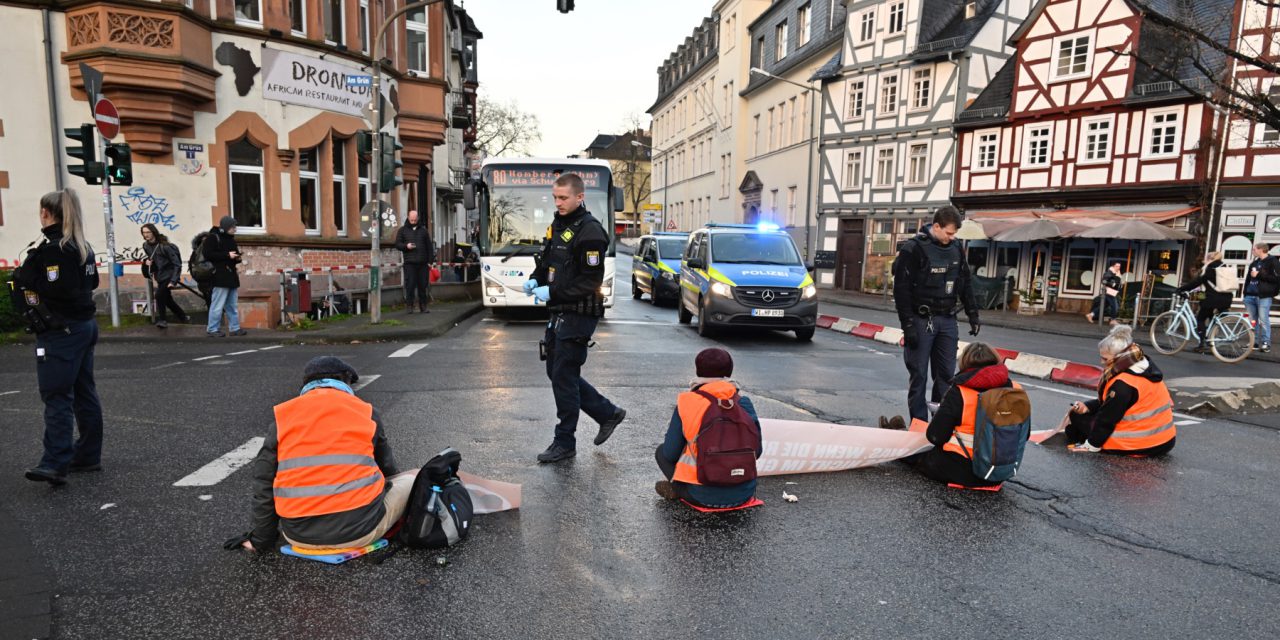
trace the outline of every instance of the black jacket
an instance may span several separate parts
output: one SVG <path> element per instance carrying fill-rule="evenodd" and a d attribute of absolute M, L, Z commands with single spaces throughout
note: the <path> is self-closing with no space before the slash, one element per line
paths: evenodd
<path fill-rule="evenodd" d="M 150 276 L 158 283 L 168 283 L 177 284 L 181 277 L 183 265 L 179 249 L 172 243 L 167 242 L 163 243 L 144 243 L 143 250 L 151 261 L 151 265 L 149 269 Z"/>
<path fill-rule="evenodd" d="M 929 244 L 938 246 L 930 232 L 931 224 L 924 226 L 917 235 L 905 242 L 899 251 L 893 265 L 895 305 L 901 322 L 904 327 L 913 323 L 918 316 L 918 302 L 915 290 L 921 280 L 928 274 L 929 260 L 923 245 Z M 959 241 L 953 241 L 947 246 L 959 256 L 959 274 L 955 283 L 955 295 L 964 308 L 966 315 L 973 319 L 978 317 L 979 309 L 972 289 L 969 268 Z"/>
<path fill-rule="evenodd" d="M 435 252 L 429 232 L 425 223 L 420 221 L 415 225 L 407 224 L 401 227 L 397 233 L 394 246 L 403 253 L 403 259 L 405 263 L 414 264 L 421 264 L 435 262 Z M 416 244 L 415 249 L 410 249 L 406 246 L 410 243 Z"/>
<path fill-rule="evenodd" d="M 983 479 L 973 473 L 971 460 L 962 454 L 944 449 L 944 445 L 951 439 L 957 426 L 961 424 L 964 413 L 964 402 L 960 387 L 966 387 L 981 392 L 991 389 L 1013 387 L 1007 368 L 1002 364 L 978 368 L 967 369 L 957 373 L 926 430 L 926 437 L 936 448 L 927 454 L 938 457 L 930 465 L 945 472 L 946 481 L 972 487 L 991 486 L 1001 484 Z"/>
<path fill-rule="evenodd" d="M 1138 390 L 1121 380 L 1117 380 L 1111 384 L 1105 398 L 1102 397 L 1084 402 L 1088 409 L 1088 414 L 1095 419 L 1088 440 L 1091 445 L 1101 448 L 1114 431 L 1116 426 L 1126 413 L 1139 399 Z M 1129 373 L 1141 376 L 1153 382 L 1163 382 L 1163 374 L 1151 360 L 1147 358 L 1130 368 Z M 1100 397 L 1103 391 L 1100 385 L 1099 392 Z"/>
<path fill-rule="evenodd" d="M 1224 308 L 1229 307 L 1233 297 L 1231 292 L 1219 292 L 1213 287 L 1216 283 L 1216 269 L 1224 263 L 1220 259 L 1206 264 L 1200 275 L 1179 287 L 1178 291 L 1186 293 L 1200 287 L 1204 287 L 1204 297 L 1201 307 Z"/>
<path fill-rule="evenodd" d="M 1107 269 L 1102 278 L 1102 284 L 1104 288 L 1103 293 L 1104 295 L 1108 295 L 1105 289 L 1108 288 L 1113 289 L 1119 292 L 1123 284 L 1122 277 Z"/>
<path fill-rule="evenodd" d="M 531 278 L 550 289 L 549 309 L 558 310 L 580 310 L 586 314 L 586 307 L 598 308 L 598 313 L 593 311 L 587 315 L 603 315 L 603 300 L 599 293 L 604 277 L 606 253 L 608 249 L 608 237 L 602 225 L 583 205 L 567 215 L 557 215 L 549 229 L 538 265 Z"/>
<path fill-rule="evenodd" d="M 60 225 L 55 224 L 42 229 L 46 240 L 29 251 L 15 279 L 18 284 L 35 293 L 51 312 L 68 321 L 82 321 L 92 319 L 97 311 L 91 292 L 100 284 L 94 256 L 90 254 L 86 260 L 82 260 L 77 248 L 72 242 L 60 247 L 59 241 L 63 238 Z"/>
<path fill-rule="evenodd" d="M 205 258 L 214 265 L 214 273 L 211 286 L 222 288 L 238 288 L 240 284 L 236 265 L 242 261 L 241 257 L 231 258 L 229 253 L 239 251 L 234 235 L 225 232 L 219 227 L 213 227 L 202 244 L 202 250 Z"/>
<path fill-rule="evenodd" d="M 1256 258 L 1247 266 L 1244 291 L 1245 295 L 1256 296 L 1262 298 L 1275 297 L 1280 290 L 1280 257 L 1269 255 L 1263 258 Z M 1259 272 L 1255 278 L 1252 274 L 1255 269 Z"/>

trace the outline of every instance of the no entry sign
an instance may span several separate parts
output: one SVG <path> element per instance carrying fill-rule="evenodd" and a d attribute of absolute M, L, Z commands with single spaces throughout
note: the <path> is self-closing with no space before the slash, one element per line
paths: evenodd
<path fill-rule="evenodd" d="M 116 108 L 111 101 L 105 98 L 101 98 L 96 103 L 94 109 L 94 117 L 97 128 L 103 137 L 108 140 L 112 140 L 118 135 L 120 124 L 119 114 Z"/>

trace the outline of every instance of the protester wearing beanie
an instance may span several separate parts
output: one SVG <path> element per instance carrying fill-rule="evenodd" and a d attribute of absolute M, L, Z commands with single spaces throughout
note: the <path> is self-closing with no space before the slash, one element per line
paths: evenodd
<path fill-rule="evenodd" d="M 690 472 L 689 461 L 696 456 L 689 443 L 698 436 L 701 426 L 701 419 L 713 398 L 720 407 L 739 407 L 754 424 L 754 432 L 757 436 L 756 459 L 762 454 L 762 443 L 758 437 L 760 425 L 752 403 L 748 397 L 740 394 L 736 383 L 732 381 L 733 361 L 729 353 L 719 347 L 702 350 L 695 358 L 695 377 L 688 391 L 680 394 L 671 418 L 664 441 L 655 452 L 655 459 L 666 480 L 658 481 L 654 489 L 665 499 L 681 499 L 695 506 L 714 508 L 731 508 L 745 505 L 754 498 L 756 485 L 754 477 L 741 483 L 728 486 L 715 486 L 696 482 L 696 470 Z"/>
<path fill-rule="evenodd" d="M 233 216 L 223 216 L 218 225 L 212 228 L 206 236 L 202 246 L 202 251 L 205 257 L 214 266 L 213 287 L 210 303 L 209 316 L 206 329 L 208 337 L 224 337 L 228 334 L 221 330 L 222 317 L 225 311 L 229 331 L 231 336 L 240 336 L 248 334 L 240 326 L 238 314 L 238 289 L 240 285 L 236 265 L 242 261 L 235 238 L 237 223 Z"/>

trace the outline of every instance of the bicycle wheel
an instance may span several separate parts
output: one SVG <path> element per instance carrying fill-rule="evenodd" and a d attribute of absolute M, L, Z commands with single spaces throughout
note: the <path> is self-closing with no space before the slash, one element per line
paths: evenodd
<path fill-rule="evenodd" d="M 1168 311 L 1158 315 L 1151 325 L 1150 335 L 1154 348 L 1161 354 L 1168 355 L 1176 353 L 1182 350 L 1187 342 L 1186 331 L 1179 319 L 1178 314 L 1174 311 Z"/>
<path fill-rule="evenodd" d="M 1209 340 L 1215 357 L 1226 363 L 1235 363 L 1247 358 L 1253 349 L 1254 334 L 1248 320 L 1236 315 L 1227 315 L 1218 317 L 1209 331 Z"/>

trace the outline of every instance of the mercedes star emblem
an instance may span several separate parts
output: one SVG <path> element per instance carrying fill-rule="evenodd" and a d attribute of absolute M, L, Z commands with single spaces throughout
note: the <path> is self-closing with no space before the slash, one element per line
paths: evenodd
<path fill-rule="evenodd" d="M 765 291 L 762 296 L 762 300 L 767 303 L 770 303 L 774 301 L 775 295 L 773 291 Z"/>

